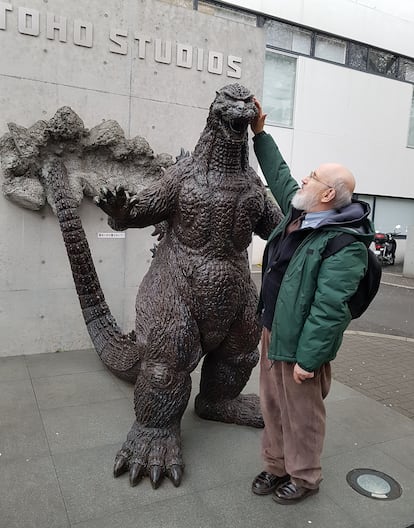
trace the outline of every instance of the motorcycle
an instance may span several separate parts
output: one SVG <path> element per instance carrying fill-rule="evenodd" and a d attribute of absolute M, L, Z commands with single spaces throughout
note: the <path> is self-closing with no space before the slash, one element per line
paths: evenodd
<path fill-rule="evenodd" d="M 397 225 L 393 233 L 386 233 L 376 232 L 374 239 L 375 248 L 374 252 L 378 260 L 382 265 L 386 264 L 390 265 L 394 265 L 395 261 L 395 256 L 397 244 L 395 238 L 398 233 L 395 231 L 401 227 Z"/>

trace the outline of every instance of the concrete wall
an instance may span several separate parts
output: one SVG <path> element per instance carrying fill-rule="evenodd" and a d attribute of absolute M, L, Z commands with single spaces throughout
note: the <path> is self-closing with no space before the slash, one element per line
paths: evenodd
<path fill-rule="evenodd" d="M 175 156 L 181 148 L 192 150 L 204 126 L 208 108 L 215 95 L 216 89 L 233 82 L 240 82 L 260 95 L 264 57 L 264 38 L 260 29 L 214 17 L 154 0 L 93 0 L 86 2 L 24 0 L 20 2 L 0 3 L 0 136 L 7 131 L 7 122 L 13 122 L 26 127 L 41 119 L 50 119 L 59 107 L 69 104 L 90 128 L 105 119 L 116 119 L 129 137 L 144 136 L 156 153 L 167 152 Z M 36 212 L 22 209 L 0 196 L 0 222 L 3 232 L 0 243 L 0 356 L 46 352 L 62 349 L 79 349 L 91 346 L 81 315 L 57 222 L 49 208 Z M 127 231 L 124 239 L 98 238 L 98 234 L 110 232 L 103 214 L 91 202 L 83 201 L 80 211 L 106 298 L 120 326 L 127 332 L 134 327 L 134 300 L 138 285 L 150 262 L 151 229 Z M 164 50 L 170 40 L 172 48 L 171 61 L 155 55 L 156 39 L 160 39 Z M 62 31 L 47 32 L 47 13 L 68 30 L 65 37 Z"/>

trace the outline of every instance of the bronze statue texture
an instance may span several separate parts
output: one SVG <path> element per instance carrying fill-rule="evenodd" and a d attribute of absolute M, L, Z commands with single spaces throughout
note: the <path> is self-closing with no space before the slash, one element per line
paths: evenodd
<path fill-rule="evenodd" d="M 201 418 L 257 427 L 263 426 L 257 394 L 241 394 L 258 359 L 257 345 L 260 337 L 260 326 L 256 315 L 257 293 L 251 278 L 247 249 L 254 233 L 266 239 L 282 217 L 280 210 L 269 197 L 260 179 L 248 163 L 248 125 L 256 114 L 253 95 L 240 84 L 231 84 L 219 90 L 210 108 L 206 126 L 192 154 L 180 156 L 175 163 L 166 154 L 155 157 L 144 139 L 126 140 L 115 122 L 107 122 L 87 132 L 79 118 L 67 107 L 58 111 L 52 124 L 41 122 L 42 143 L 31 130 L 14 125 L 0 143 L 5 181 L 3 191 L 9 198 L 26 207 L 37 208 L 47 200 L 57 213 L 85 323 L 97 353 L 107 367 L 119 377 L 135 384 L 134 395 L 135 421 L 115 459 L 114 476 L 128 472 L 131 485 L 135 485 L 145 476 L 149 476 L 152 487 L 157 488 L 166 475 L 176 487 L 181 483 L 184 467 L 181 442 L 180 422 L 189 400 L 191 389 L 191 373 L 203 358 L 199 391 L 195 401 L 195 411 Z M 136 295 L 136 330 L 126 335 L 120 329 L 106 304 L 77 209 L 82 194 L 95 195 L 100 186 L 95 202 L 109 217 L 109 225 L 116 230 L 155 225 L 159 240 L 154 256 Z M 106 180 L 101 176 L 88 178 L 99 157 L 99 162 L 111 166 L 109 173 L 118 177 Z M 84 159 L 80 168 L 73 159 Z M 141 174 L 141 180 L 134 178 L 134 171 Z"/>

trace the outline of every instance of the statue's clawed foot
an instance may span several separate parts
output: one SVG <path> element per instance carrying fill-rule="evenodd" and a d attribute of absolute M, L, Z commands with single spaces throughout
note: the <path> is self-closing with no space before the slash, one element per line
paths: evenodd
<path fill-rule="evenodd" d="M 131 486 L 136 486 L 144 476 L 149 476 L 152 487 L 157 489 L 166 475 L 177 488 L 180 484 L 182 479 L 184 467 L 182 459 L 179 428 L 145 428 L 135 422 L 127 437 L 126 441 L 116 456 L 114 467 L 114 476 L 117 477 L 128 471 Z"/>
<path fill-rule="evenodd" d="M 204 398 L 200 394 L 196 397 L 195 404 L 195 410 L 198 416 L 205 419 L 250 426 L 260 428 L 264 427 L 264 424 L 260 408 L 260 404 L 259 397 L 255 394 L 242 395 L 230 400 L 210 401 Z"/>

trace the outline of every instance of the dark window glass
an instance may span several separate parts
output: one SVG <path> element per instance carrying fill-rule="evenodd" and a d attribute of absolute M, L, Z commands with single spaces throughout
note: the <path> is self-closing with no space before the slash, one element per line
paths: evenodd
<path fill-rule="evenodd" d="M 397 71 L 398 61 L 396 56 L 392 54 L 377 50 L 370 49 L 368 59 L 368 71 L 370 72 L 388 76 L 391 77 L 397 77 Z"/>
<path fill-rule="evenodd" d="M 287 50 L 308 55 L 310 54 L 311 44 L 311 37 L 312 33 L 310 31 L 299 28 L 273 20 L 269 20 L 265 22 L 266 34 L 266 41 L 267 45 L 281 48 Z"/>
<path fill-rule="evenodd" d="M 315 41 L 315 45 L 314 56 L 320 58 L 334 62 L 345 64 L 346 46 L 346 42 L 339 39 L 327 36 L 320 35 L 316 35 Z"/>
<path fill-rule="evenodd" d="M 407 81 L 409 82 L 414 83 L 414 61 L 408 59 L 402 58 L 400 58 L 399 70 L 398 77 L 400 80 Z"/>
<path fill-rule="evenodd" d="M 365 71 L 367 68 L 368 50 L 367 46 L 362 46 L 364 45 L 357 44 L 350 42 L 348 49 L 348 63 L 350 67 L 358 70 Z"/>
<path fill-rule="evenodd" d="M 413 94 L 411 108 L 411 112 L 410 116 L 409 129 L 407 145 L 411 147 L 414 147 L 414 91 Z"/>

